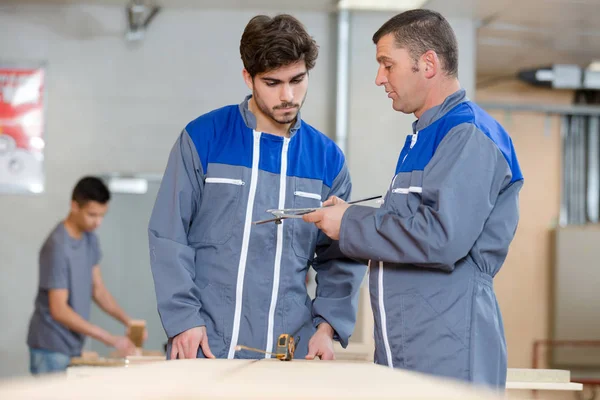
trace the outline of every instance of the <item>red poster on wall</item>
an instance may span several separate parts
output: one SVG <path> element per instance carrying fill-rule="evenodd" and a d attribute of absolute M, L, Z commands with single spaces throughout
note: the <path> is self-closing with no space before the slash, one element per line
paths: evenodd
<path fill-rule="evenodd" d="M 45 116 L 45 71 L 44 67 L 13 66 L 0 64 L 0 193 L 40 193 L 44 191 L 44 173 L 43 164 L 45 140 L 44 136 Z"/>

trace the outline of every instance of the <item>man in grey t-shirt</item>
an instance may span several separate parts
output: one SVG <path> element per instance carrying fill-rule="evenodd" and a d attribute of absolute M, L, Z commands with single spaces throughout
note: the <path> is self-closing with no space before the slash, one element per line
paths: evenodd
<path fill-rule="evenodd" d="M 64 221 L 60 222 L 50 234 L 41 248 L 39 259 L 39 287 L 33 315 L 30 321 L 27 343 L 30 350 L 30 372 L 34 374 L 65 371 L 70 362 L 70 358 L 81 354 L 85 337 L 90 336 L 116 349 L 123 356 L 135 354 L 135 345 L 125 336 L 115 336 L 99 327 L 88 322 L 92 298 L 101 309 L 128 327 L 131 319 L 116 302 L 103 283 L 99 266 L 101 255 L 97 237 L 93 232 L 100 224 L 107 210 L 110 194 L 103 182 L 96 177 L 85 177 L 78 182 L 73 191 L 70 213 Z"/>

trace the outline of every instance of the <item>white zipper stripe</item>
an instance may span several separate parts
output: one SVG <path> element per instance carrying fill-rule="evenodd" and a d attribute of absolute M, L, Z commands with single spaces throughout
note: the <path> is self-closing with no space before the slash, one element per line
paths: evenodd
<path fill-rule="evenodd" d="M 322 199 L 320 194 L 304 192 L 302 191 L 296 191 L 295 190 L 294 195 L 302 197 L 307 198 L 315 199 L 321 201 L 321 199 Z"/>
<path fill-rule="evenodd" d="M 283 228 L 286 222 L 281 220 L 282 224 L 277 225 L 277 234 L 275 260 L 272 293 L 268 317 L 267 342 L 265 351 L 269 352 L 273 352 L 274 316 L 277 303 L 278 294 L 280 279 L 280 275 L 283 245 Z M 281 160 L 280 181 L 279 202 L 278 206 L 280 210 L 285 208 L 288 154 L 289 138 L 284 138 Z M 266 354 L 264 358 L 271 358 L 271 354 Z"/>
<path fill-rule="evenodd" d="M 238 179 L 222 178 L 209 177 L 205 179 L 205 183 L 220 183 L 238 185 L 240 186 L 245 185 L 244 181 Z"/>
<path fill-rule="evenodd" d="M 412 149 L 416 143 L 418 139 L 418 136 L 419 132 L 417 131 L 412 135 L 411 140 L 410 149 Z"/>
<path fill-rule="evenodd" d="M 417 130 L 416 133 L 411 135 L 411 141 L 409 149 L 412 149 L 417 142 L 418 138 L 418 136 L 419 132 Z M 402 161 L 402 163 L 403 163 L 408 155 L 408 151 L 407 153 L 404 157 Z"/>
<path fill-rule="evenodd" d="M 418 187 L 413 186 L 406 188 L 397 188 L 392 190 L 392 193 L 401 194 L 408 194 L 409 192 L 416 193 L 422 193 L 422 187 Z"/>
<path fill-rule="evenodd" d="M 387 359 L 388 366 L 393 369 L 393 364 L 390 346 L 389 344 L 387 332 L 387 322 L 385 310 L 384 300 L 383 277 L 383 263 L 381 260 L 379 263 L 378 288 L 378 298 L 380 314 L 382 335 L 383 340 Z"/>
<path fill-rule="evenodd" d="M 252 222 L 253 208 L 257 186 L 258 176 L 258 170 L 260 151 L 260 144 L 261 132 L 253 131 L 254 140 L 251 179 L 244 228 L 241 252 L 238 268 L 238 273 L 236 287 L 235 308 L 232 335 L 228 356 L 229 360 L 233 358 L 235 354 L 235 350 L 239 336 L 240 325 L 242 305 L 243 289 L 244 277 L 247 259 Z"/>

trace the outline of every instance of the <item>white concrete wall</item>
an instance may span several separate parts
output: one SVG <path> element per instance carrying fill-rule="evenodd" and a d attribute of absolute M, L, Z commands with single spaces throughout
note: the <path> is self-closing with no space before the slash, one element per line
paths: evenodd
<path fill-rule="evenodd" d="M 143 172 L 162 173 L 168 153 L 178 133 L 189 120 L 216 107 L 241 101 L 247 90 L 242 80 L 238 46 L 243 27 L 252 16 L 265 10 L 243 11 L 233 10 L 165 9 L 157 16 L 143 42 L 134 47 L 124 41 L 125 17 L 122 6 L 84 6 L 2 5 L 0 9 L 0 59 L 12 61 L 45 61 L 48 65 L 47 145 L 45 154 L 46 192 L 37 196 L 0 195 L 0 369 L 0 377 L 27 374 L 28 357 L 25 339 L 37 285 L 38 251 L 47 234 L 67 212 L 72 186 L 83 175 L 111 172 L 136 173 Z M 413 118 L 393 111 L 382 89 L 374 85 L 376 65 L 371 35 L 391 15 L 358 13 L 353 15 L 351 24 L 350 111 L 348 162 L 353 177 L 355 198 L 383 193 L 393 173 L 398 155 Z M 304 22 L 321 47 L 317 66 L 311 74 L 309 97 L 303 110 L 303 118 L 329 135 L 334 134 L 335 114 L 336 18 L 326 12 L 304 12 L 293 13 Z M 124 274 L 118 271 L 130 262 L 105 255 L 112 264 L 103 266 L 107 284 L 119 299 L 131 299 L 136 290 L 135 281 L 129 286 L 120 281 Z M 461 48 L 461 80 L 472 91 L 474 71 L 474 53 Z M 470 48 L 474 42 L 472 25 L 460 23 L 459 40 Z M 141 235 L 122 245 L 133 249 L 145 249 L 146 235 Z M 138 268 L 143 270 L 146 253 L 140 255 Z M 153 312 L 156 303 L 149 299 L 147 312 Z M 139 289 L 139 296 L 148 296 L 152 291 Z M 138 282 L 150 282 L 147 274 Z M 116 333 L 117 325 L 106 326 Z M 115 216 L 128 214 L 115 210 Z M 142 215 L 131 220 L 144 220 Z"/>

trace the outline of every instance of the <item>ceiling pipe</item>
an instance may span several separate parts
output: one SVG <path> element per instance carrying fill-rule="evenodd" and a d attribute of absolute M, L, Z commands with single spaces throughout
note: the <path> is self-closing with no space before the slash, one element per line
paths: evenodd
<path fill-rule="evenodd" d="M 347 157 L 348 126 L 349 120 L 349 88 L 350 40 L 349 36 L 350 32 L 350 11 L 347 9 L 338 9 L 337 14 L 337 75 L 336 98 L 336 129 L 335 140 L 338 146 Z"/>

